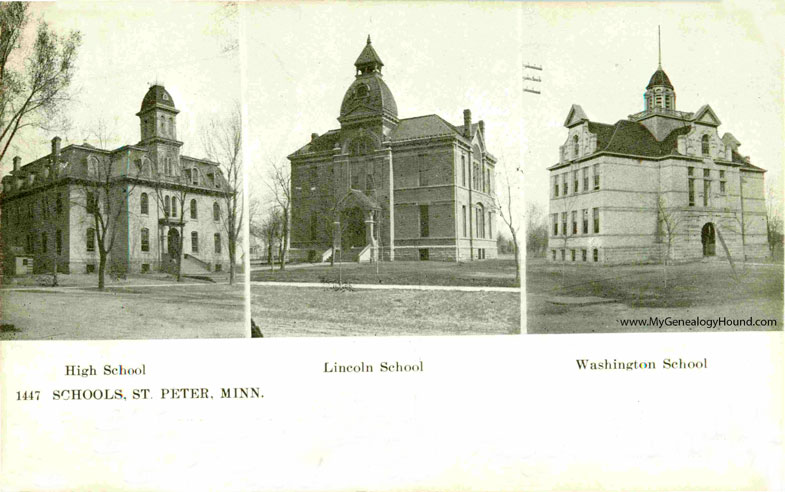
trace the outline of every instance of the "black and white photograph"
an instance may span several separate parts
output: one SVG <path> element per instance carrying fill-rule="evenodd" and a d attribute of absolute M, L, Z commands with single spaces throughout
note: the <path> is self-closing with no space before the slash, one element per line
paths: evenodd
<path fill-rule="evenodd" d="M 520 332 L 520 283 L 517 242 L 520 228 L 517 160 L 520 152 L 519 10 L 514 6 L 493 8 L 456 4 L 427 7 L 428 15 L 419 17 L 419 5 L 372 4 L 361 8 L 347 4 L 256 4 L 246 11 L 248 90 L 250 207 L 252 320 L 264 336 L 314 336 L 516 334 Z M 448 24 L 433 23 L 433 17 L 443 13 L 455 21 Z M 466 29 L 475 31 L 468 40 Z"/>
<path fill-rule="evenodd" d="M 541 93 L 523 91 L 527 106 L 524 191 L 526 203 L 527 333 L 588 333 L 760 331 L 783 330 L 783 190 L 782 51 L 745 18 L 734 16 L 721 6 L 651 5 L 617 5 L 610 11 L 597 6 L 565 12 L 544 6 L 532 10 L 532 39 L 523 40 L 526 58 L 546 65 L 542 72 L 524 65 L 523 77 L 528 87 Z M 558 39 L 548 34 L 555 24 L 560 25 Z M 689 23 L 684 20 L 694 13 L 702 22 Z"/>
<path fill-rule="evenodd" d="M 2 94 L 0 102 L 0 157 L 2 164 L 2 334 L 3 340 L 209 338 L 248 336 L 244 312 L 242 228 L 242 163 L 237 16 L 236 6 L 224 4 L 112 3 L 97 9 L 93 3 L 2 2 Z"/>

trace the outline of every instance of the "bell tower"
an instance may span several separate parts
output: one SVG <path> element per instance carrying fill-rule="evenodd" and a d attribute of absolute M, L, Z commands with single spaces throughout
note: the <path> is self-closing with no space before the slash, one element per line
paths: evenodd
<path fill-rule="evenodd" d="M 676 110 L 676 98 L 674 88 L 667 75 L 662 68 L 661 57 L 661 45 L 660 30 L 658 25 L 658 68 L 652 76 L 646 88 L 644 99 L 644 111 L 662 112 L 662 110 Z"/>
<path fill-rule="evenodd" d="M 140 120 L 140 127 L 141 139 L 139 145 L 147 148 L 151 158 L 157 165 L 159 172 L 168 175 L 179 175 L 179 149 L 184 143 L 177 140 L 176 118 L 179 111 L 175 106 L 173 99 L 163 85 L 156 83 L 150 87 L 143 99 L 140 111 L 136 114 Z"/>

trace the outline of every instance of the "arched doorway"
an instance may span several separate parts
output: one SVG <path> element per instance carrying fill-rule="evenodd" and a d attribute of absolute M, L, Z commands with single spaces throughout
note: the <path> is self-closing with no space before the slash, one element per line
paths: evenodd
<path fill-rule="evenodd" d="M 179 232 L 175 228 L 170 228 L 167 235 L 167 247 L 168 253 L 170 257 L 174 258 L 178 256 L 179 246 Z"/>
<path fill-rule="evenodd" d="M 704 257 L 715 256 L 716 252 L 715 233 L 715 228 L 713 223 L 709 222 L 704 225 L 701 231 L 701 239 Z"/>
<path fill-rule="evenodd" d="M 341 217 L 340 221 L 342 226 L 341 243 L 344 250 L 348 250 L 354 247 L 361 247 L 366 245 L 366 230 L 365 217 L 363 211 L 358 207 L 347 208 L 341 211 Z"/>

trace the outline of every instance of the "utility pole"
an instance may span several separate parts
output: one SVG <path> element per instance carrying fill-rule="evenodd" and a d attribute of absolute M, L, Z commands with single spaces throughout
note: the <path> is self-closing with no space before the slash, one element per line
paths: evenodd
<path fill-rule="evenodd" d="M 542 82 L 542 77 L 539 75 L 543 70 L 542 66 L 532 63 L 523 63 L 523 80 L 524 82 L 523 91 L 531 94 L 540 95 L 541 91 L 540 85 Z"/>

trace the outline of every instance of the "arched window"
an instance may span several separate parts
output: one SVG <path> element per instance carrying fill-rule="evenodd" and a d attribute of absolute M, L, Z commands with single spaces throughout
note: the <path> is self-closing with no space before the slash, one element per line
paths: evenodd
<path fill-rule="evenodd" d="M 215 253 L 221 253 L 221 237 L 220 233 L 215 233 L 214 236 L 214 245 Z"/>
<path fill-rule="evenodd" d="M 172 212 L 172 216 L 176 218 L 178 216 L 177 207 L 177 199 L 174 197 L 172 197 L 171 204 Z"/>
<path fill-rule="evenodd" d="M 573 158 L 577 158 L 579 154 L 579 139 L 578 135 L 574 135 L 573 140 Z"/>
<path fill-rule="evenodd" d="M 149 229 L 145 228 L 142 228 L 140 238 L 141 236 L 141 251 L 146 252 L 150 251 L 149 250 Z"/>
<path fill-rule="evenodd" d="M 198 219 L 197 201 L 193 198 L 190 202 L 190 215 L 191 219 Z"/>
<path fill-rule="evenodd" d="M 170 214 L 170 198 L 169 196 L 165 196 L 164 201 L 164 213 L 167 218 Z"/>
<path fill-rule="evenodd" d="M 194 231 L 191 234 L 192 253 L 197 253 L 199 252 L 198 233 L 199 232 Z"/>
<path fill-rule="evenodd" d="M 485 219 L 484 208 L 482 204 L 478 203 L 476 210 L 476 236 L 479 238 L 485 238 Z"/>
<path fill-rule="evenodd" d="M 702 155 L 707 156 L 709 155 L 709 136 L 707 135 L 703 135 L 701 141 L 701 145 Z"/>
<path fill-rule="evenodd" d="M 140 197 L 140 213 L 146 216 L 149 212 L 149 199 L 147 193 L 142 193 Z"/>
<path fill-rule="evenodd" d="M 216 202 L 214 202 L 213 209 L 213 215 L 214 221 L 220 221 L 221 217 L 221 212 L 220 205 Z"/>
<path fill-rule="evenodd" d="M 92 228 L 88 228 L 86 232 L 86 250 L 90 252 L 95 251 L 95 229 Z"/>
<path fill-rule="evenodd" d="M 99 164 L 97 158 L 92 156 L 88 158 L 87 165 L 87 171 L 88 177 L 94 178 L 98 176 L 98 168 Z"/>

